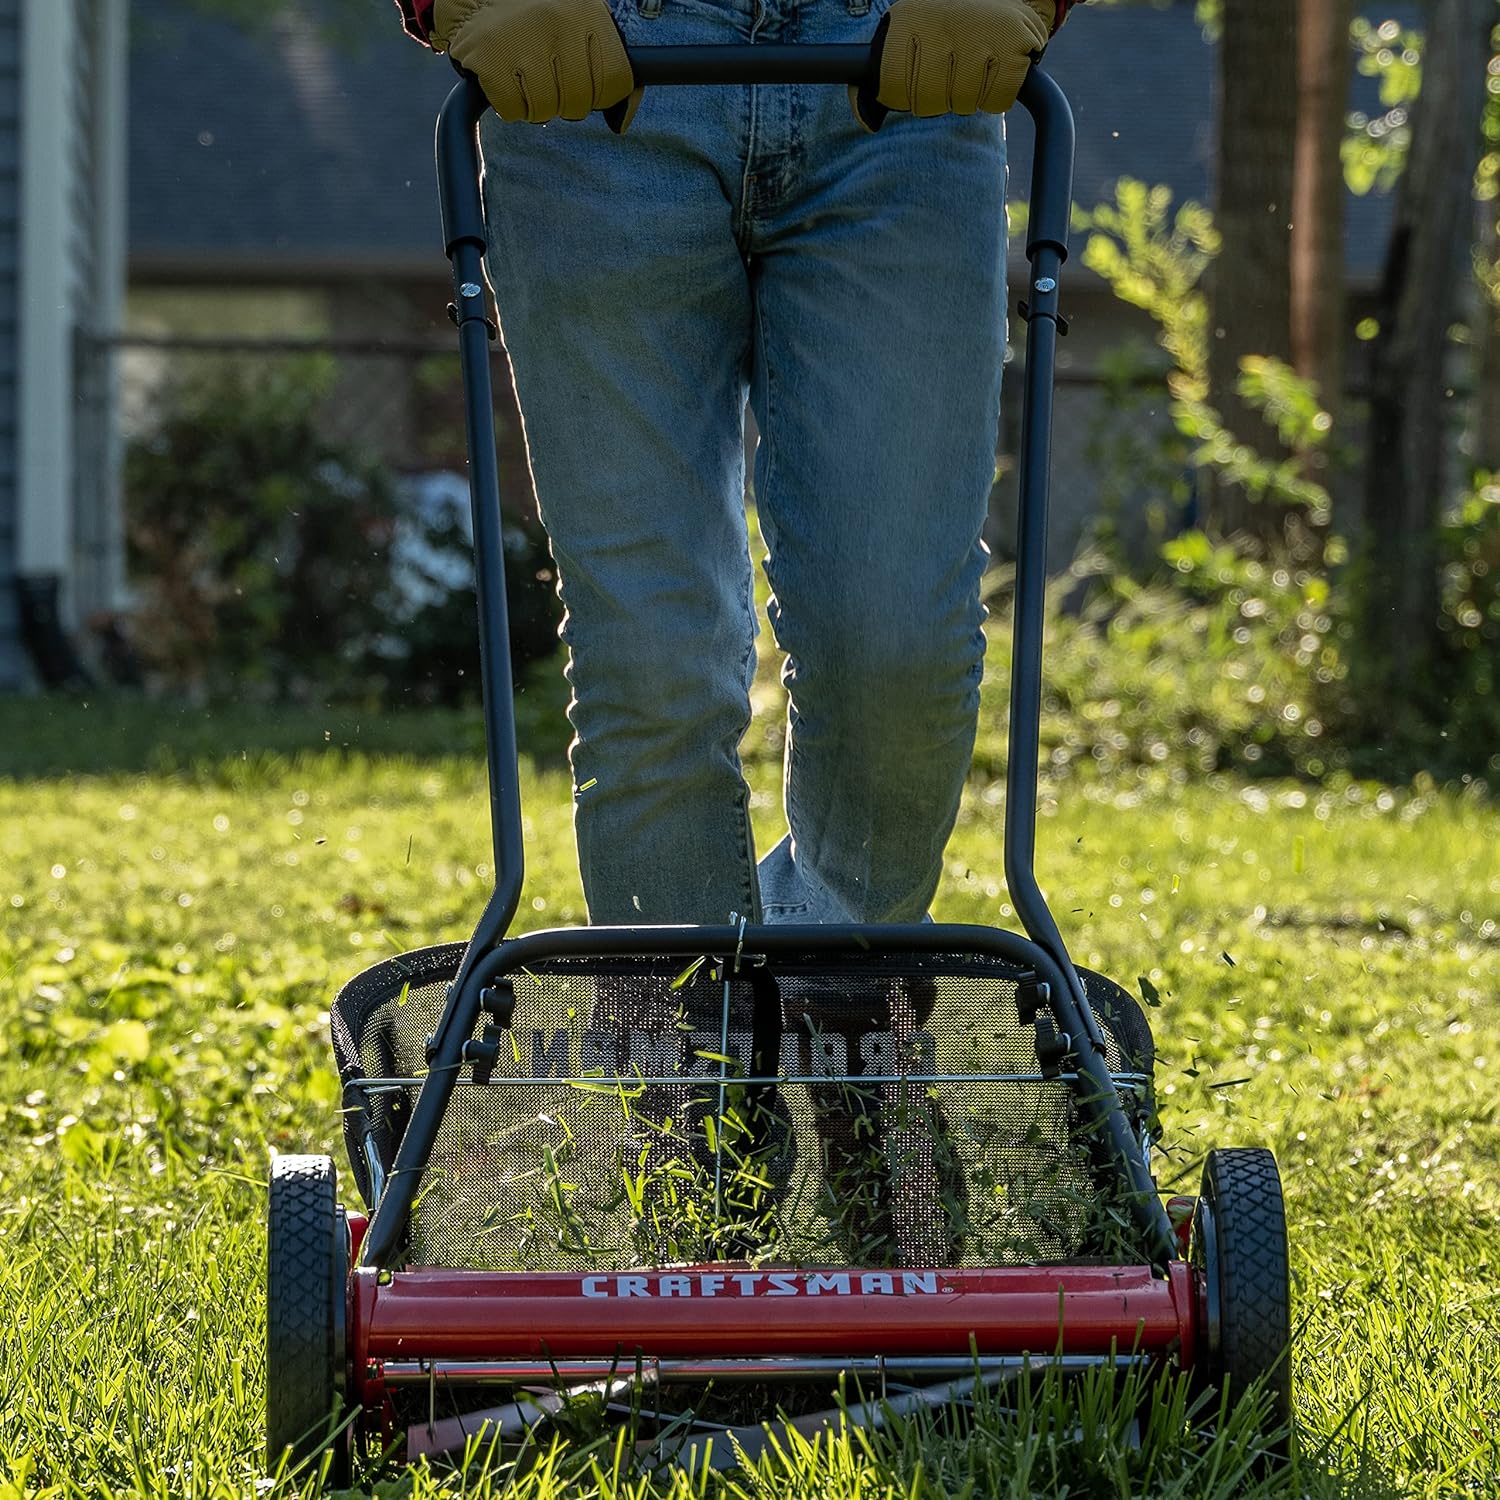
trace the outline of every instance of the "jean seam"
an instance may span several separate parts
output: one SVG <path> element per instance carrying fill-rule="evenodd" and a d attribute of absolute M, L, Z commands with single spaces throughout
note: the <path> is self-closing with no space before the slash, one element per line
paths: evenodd
<path fill-rule="evenodd" d="M 736 743 L 742 740 L 753 719 L 751 692 L 754 671 L 756 622 L 753 603 L 753 569 L 750 563 L 747 536 L 745 540 L 745 566 L 741 573 L 740 603 L 746 629 L 745 644 L 740 665 L 740 679 L 744 690 L 745 712 Z M 754 865 L 753 831 L 749 811 L 749 790 L 741 767 L 741 783 L 738 797 L 740 815 L 739 824 L 740 868 L 744 880 L 745 908 L 741 914 L 756 922 L 762 921 L 757 878 Z"/>
<path fill-rule="evenodd" d="M 755 199 L 755 174 L 750 171 L 756 148 L 756 133 L 758 121 L 757 90 L 754 86 L 747 86 L 742 90 L 744 102 L 743 158 L 740 183 L 740 199 L 734 218 L 734 236 L 742 258 L 749 260 L 753 235 L 753 206 Z"/>
<path fill-rule="evenodd" d="M 784 917 L 792 915 L 806 915 L 812 906 L 810 901 L 795 903 L 772 903 L 764 908 L 763 917 L 769 921 L 774 913 L 777 917 Z"/>
<path fill-rule="evenodd" d="M 763 297 L 755 297 L 755 315 L 765 386 L 764 424 L 758 439 L 765 449 L 764 488 L 768 493 L 772 490 L 776 471 L 774 378 L 771 364 L 768 357 L 769 343 Z M 757 493 L 757 504 L 764 505 L 767 497 Z"/>
<path fill-rule="evenodd" d="M 753 865 L 752 831 L 750 825 L 748 787 L 742 784 L 739 799 L 738 841 L 744 910 L 737 914 L 753 922 L 761 921 L 757 887 Z"/>

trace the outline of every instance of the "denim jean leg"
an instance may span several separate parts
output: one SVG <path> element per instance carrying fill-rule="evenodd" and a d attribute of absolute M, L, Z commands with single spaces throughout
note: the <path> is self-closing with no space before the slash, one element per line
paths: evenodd
<path fill-rule="evenodd" d="M 590 920 L 596 923 L 711 922 L 757 913 L 753 853 L 738 745 L 748 721 L 755 638 L 743 496 L 742 424 L 750 323 L 746 270 L 733 234 L 730 198 L 738 186 L 742 91 L 649 90 L 629 133 L 617 138 L 598 118 L 539 127 L 486 120 L 483 134 L 490 271 L 513 369 L 535 486 L 560 578 L 569 659 L 576 838 Z M 629 41 L 705 40 L 704 36 L 644 20 L 633 8 L 623 16 Z"/>
<path fill-rule="evenodd" d="M 755 471 L 776 632 L 790 698 L 785 783 L 789 836 L 761 862 L 761 890 L 767 920 L 912 921 L 921 919 L 937 886 L 974 740 L 984 645 L 979 587 L 987 556 L 981 535 L 992 476 L 1005 331 L 1004 139 L 999 120 L 892 117 L 874 138 L 842 126 L 847 104 L 807 89 L 798 153 L 759 215 L 751 262 L 756 331 L 751 397 L 762 436 Z"/>
<path fill-rule="evenodd" d="M 893 118 L 875 138 L 857 130 L 840 89 L 649 89 L 630 133 L 616 139 L 600 123 L 484 127 L 491 269 L 567 613 L 579 851 L 592 921 L 705 921 L 759 909 L 737 745 L 747 719 L 753 641 L 740 506 L 739 414 L 749 360 L 762 435 L 757 484 L 791 704 L 786 793 L 790 836 L 763 862 L 759 880 L 768 918 L 883 920 L 920 917 L 935 884 L 972 743 L 982 653 L 979 536 L 991 468 L 1003 331 L 1003 150 L 998 122 Z M 653 21 L 643 0 L 618 0 L 627 42 L 868 40 L 885 6 L 825 0 L 666 0 Z"/>

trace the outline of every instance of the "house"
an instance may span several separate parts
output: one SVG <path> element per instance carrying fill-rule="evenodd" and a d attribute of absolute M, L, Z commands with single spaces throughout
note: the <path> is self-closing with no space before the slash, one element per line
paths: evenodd
<path fill-rule="evenodd" d="M 0 91 L 0 257 L 7 243 L 4 214 L 29 190 L 39 205 L 25 214 L 34 297 L 22 291 L 0 258 L 0 687 L 19 679 L 19 581 L 53 579 L 54 601 L 71 631 L 117 599 L 121 577 L 114 432 L 141 421 L 163 373 L 216 359 L 277 361 L 312 342 L 336 354 L 340 375 L 330 418 L 403 469 L 459 464 L 454 428 L 421 394 L 454 365 L 431 163 L 432 120 L 454 77 L 446 62 L 406 40 L 384 0 L 371 0 L 370 24 L 354 38 L 329 36 L 315 0 L 289 7 L 254 33 L 204 15 L 182 0 L 133 5 L 129 65 L 129 299 L 119 317 L 118 272 L 121 132 L 99 129 L 104 110 L 119 121 L 123 0 L 0 0 L 0 72 L 14 63 L 22 86 Z M 1211 201 L 1215 58 L 1188 1 L 1090 10 L 1064 29 L 1049 50 L 1048 66 L 1071 94 L 1079 127 L 1075 200 L 1084 207 L 1109 199 L 1121 175 L 1169 184 L 1176 200 Z M 1149 345 L 1152 328 L 1074 260 L 1063 281 L 1073 332 L 1061 347 L 1054 483 L 1053 564 L 1064 563 L 1097 509 L 1100 362 L 1129 337 Z M 54 370 L 53 387 L 28 378 L 26 406 L 55 413 L 31 419 L 56 457 L 48 467 L 34 438 L 25 502 L 8 452 L 17 349 L 4 308 L 32 305 L 31 337 L 49 348 L 51 365 L 28 353 L 27 371 Z M 23 71 L 20 16 L 43 8 L 72 14 L 115 93 L 43 82 L 59 69 L 55 32 Z M 51 138 L 62 126 L 39 113 L 30 149 L 64 171 L 33 172 L 28 190 L 4 175 L 18 128 L 4 109 L 12 96 L 55 109 L 65 97 L 72 152 L 55 151 Z M 1349 280 L 1354 291 L 1372 285 L 1382 259 L 1390 205 L 1374 198 L 1349 200 Z M 529 488 L 517 420 L 501 378 L 502 491 L 513 498 Z M 1012 191 L 1023 197 L 1029 173 L 1029 124 L 1018 110 L 1011 123 Z M 996 490 L 993 546 L 1005 548 L 1012 499 L 1003 480 Z M 1020 381 L 1008 381 L 1001 449 L 1014 448 Z M 1129 424 L 1165 420 L 1149 398 Z M 93 382 L 94 398 L 73 418 L 73 394 Z M 1024 261 L 1012 265 L 1012 292 L 1024 285 Z M 79 208 L 92 190 L 96 213 Z"/>
<path fill-rule="evenodd" d="M 66 627 L 115 605 L 122 582 L 116 427 L 112 416 L 111 365 L 94 340 L 118 327 L 125 290 L 125 144 L 128 14 L 124 0 L 0 0 L 0 689 L 16 688 L 35 674 L 46 681 L 65 681 L 78 671 Z"/>
<path fill-rule="evenodd" d="M 210 332 L 317 338 L 337 346 L 350 376 L 339 405 L 342 422 L 365 410 L 372 419 L 357 436 L 375 441 L 402 466 L 415 466 L 409 402 L 390 396 L 401 387 L 399 349 L 452 349 L 443 313 L 449 294 L 437 231 L 431 160 L 431 120 L 454 79 L 448 64 L 407 41 L 396 26 L 367 33 L 353 52 L 328 40 L 300 8 L 258 38 L 203 19 L 174 18 L 157 43 L 137 43 L 133 64 L 131 332 L 184 359 L 203 355 L 182 342 Z M 1187 2 L 1167 9 L 1095 10 L 1063 30 L 1049 51 L 1049 66 L 1071 93 L 1080 126 L 1075 198 L 1086 206 L 1109 196 L 1122 173 L 1170 184 L 1178 201 L 1210 194 L 1214 57 Z M 1093 420 L 1098 356 L 1132 332 L 1149 344 L 1151 327 L 1075 262 L 1065 283 L 1074 332 L 1061 350 L 1060 432 Z M 1059 444 L 1053 536 L 1053 561 L 1065 563 L 1096 502 L 1083 443 Z M 507 399 L 500 409 L 503 494 L 529 491 L 516 416 Z M 1012 122 L 1012 181 L 1021 197 L 1029 180 L 1030 124 L 1018 110 Z M 1013 451 L 1019 424 L 1019 380 L 1009 381 L 1003 445 Z M 1004 479 L 997 489 L 993 546 L 1004 549 L 1011 495 Z M 1020 241 L 1013 245 L 1012 287 L 1025 285 Z"/>

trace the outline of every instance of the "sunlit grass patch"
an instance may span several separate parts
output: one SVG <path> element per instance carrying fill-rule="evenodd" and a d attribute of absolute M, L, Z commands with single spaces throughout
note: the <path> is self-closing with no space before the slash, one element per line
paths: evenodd
<path fill-rule="evenodd" d="M 982 1411 L 967 1436 L 919 1423 L 799 1445 L 761 1461 L 753 1477 L 634 1476 L 607 1434 L 575 1436 L 461 1481 L 428 1468 L 384 1479 L 382 1494 L 650 1495 L 1491 1495 L 1500 1492 L 1500 1327 L 1495 1248 L 1500 1241 L 1500 936 L 1500 813 L 1480 800 L 1422 788 L 1176 785 L 1166 777 L 1052 790 L 1042 812 L 1039 869 L 1075 956 L 1145 998 L 1158 1040 L 1163 1182 L 1191 1191 L 1210 1145 L 1270 1144 L 1281 1159 L 1292 1229 L 1301 1468 L 1278 1476 L 1248 1471 L 1249 1434 L 1192 1435 L 1167 1411 L 1159 1436 L 1126 1437 L 1103 1388 L 1038 1389 L 1025 1419 Z M 405 756 L 287 748 L 261 759 L 212 758 L 149 771 L 0 781 L 0 1246 L 0 1470 L 32 1494 L 252 1495 L 261 1461 L 265 1169 L 271 1151 L 341 1150 L 326 1014 L 336 986 L 381 956 L 467 935 L 491 882 L 481 763 L 473 753 Z M 564 774 L 526 770 L 528 879 L 521 921 L 530 928 L 582 921 Z M 996 794 L 976 782 L 951 847 L 937 916 L 1008 924 Z M 774 769 L 754 769 L 761 847 L 780 832 Z"/>

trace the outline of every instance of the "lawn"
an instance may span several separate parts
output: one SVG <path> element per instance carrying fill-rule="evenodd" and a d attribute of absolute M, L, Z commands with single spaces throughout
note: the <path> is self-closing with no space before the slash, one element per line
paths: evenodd
<path fill-rule="evenodd" d="M 360 968 L 404 948 L 466 936 L 492 879 L 473 721 L 239 714 L 206 722 L 134 708 L 0 704 L 0 1244 L 0 1494 L 253 1495 L 261 1454 L 265 1169 L 273 1151 L 337 1150 L 337 1090 L 325 1033 L 331 993 Z M 1078 959 L 1153 997 L 1166 1139 L 1163 1187 L 1195 1190 L 1202 1154 L 1212 1144 L 1269 1144 L 1279 1155 L 1292 1224 L 1299 1467 L 1265 1476 L 1245 1473 L 1243 1435 L 1189 1437 L 1164 1414 L 1132 1447 L 1102 1386 L 1060 1393 L 1044 1381 L 1021 1416 L 986 1408 L 963 1441 L 928 1425 L 769 1458 L 754 1475 L 707 1483 L 741 1495 L 1497 1495 L 1500 1479 L 1500 810 L 1473 792 L 1174 779 L 1166 769 L 1105 781 L 1073 777 L 1048 789 L 1039 836 L 1042 879 Z M 526 771 L 527 928 L 581 921 L 565 773 L 553 761 Z M 944 920 L 1013 922 L 1002 875 L 999 789 L 976 780 L 965 803 L 936 912 Z M 699 1482 L 618 1475 L 610 1448 L 563 1443 L 513 1486 L 518 1495 L 693 1492 Z M 382 1493 L 499 1493 L 510 1477 L 496 1463 L 466 1481 L 424 1472 L 385 1479 Z M 763 757 L 751 767 L 760 840 L 778 835 L 777 771 Z"/>

